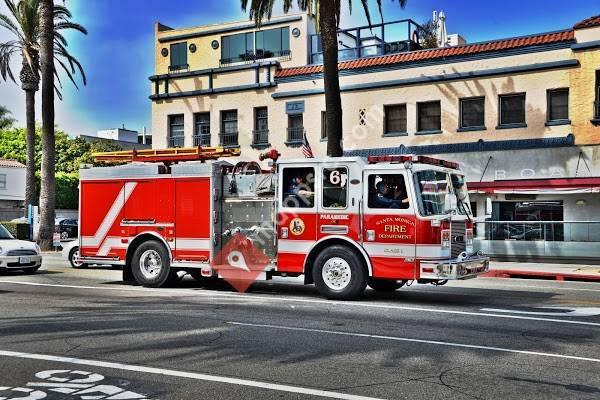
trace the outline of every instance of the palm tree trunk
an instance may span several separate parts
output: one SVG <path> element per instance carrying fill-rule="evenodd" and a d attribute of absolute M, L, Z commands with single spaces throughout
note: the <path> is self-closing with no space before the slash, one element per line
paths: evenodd
<path fill-rule="evenodd" d="M 327 143 L 327 155 L 333 157 L 339 157 L 343 155 L 342 134 L 343 134 L 341 101 L 338 68 L 338 46 L 337 35 L 336 10 L 335 1 L 331 0 L 321 0 L 319 3 L 319 23 L 321 34 L 323 53 L 324 85 L 326 109 Z"/>
<path fill-rule="evenodd" d="M 55 174 L 55 146 L 54 123 L 54 70 L 53 47 L 54 28 L 53 21 L 53 0 L 41 0 L 39 6 L 40 54 L 42 91 L 42 152 L 41 175 L 40 206 L 40 220 L 39 243 L 42 250 L 51 250 L 53 243 L 53 235 L 55 227 L 55 199 L 56 195 Z"/>
<path fill-rule="evenodd" d="M 26 122 L 27 126 L 26 141 L 27 146 L 26 179 L 25 198 L 24 207 L 25 205 L 24 215 L 27 217 L 28 205 L 35 204 L 35 171 L 36 167 L 35 162 L 35 138 L 36 140 L 35 131 L 35 90 L 26 90 Z"/>

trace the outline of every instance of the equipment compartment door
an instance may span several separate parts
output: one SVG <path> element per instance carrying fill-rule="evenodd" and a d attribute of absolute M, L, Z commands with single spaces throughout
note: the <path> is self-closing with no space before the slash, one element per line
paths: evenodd
<path fill-rule="evenodd" d="M 174 258 L 180 260 L 209 262 L 211 245 L 210 241 L 211 233 L 211 214 L 212 210 L 211 203 L 211 188 L 209 176 L 200 178 L 178 179 L 175 182 L 175 247 Z"/>
<path fill-rule="evenodd" d="M 416 246 L 416 220 L 413 201 L 413 194 L 405 171 L 388 170 L 369 170 L 364 173 L 364 200 L 363 245 L 371 259 L 374 277 L 396 279 L 414 279 L 416 272 L 415 264 Z"/>

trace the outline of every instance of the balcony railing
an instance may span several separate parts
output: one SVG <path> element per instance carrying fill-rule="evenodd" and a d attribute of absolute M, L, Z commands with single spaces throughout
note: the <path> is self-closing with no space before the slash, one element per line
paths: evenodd
<path fill-rule="evenodd" d="M 177 136 L 175 137 L 169 137 L 168 140 L 168 145 L 170 148 L 183 147 L 184 147 L 184 137 L 182 136 Z"/>
<path fill-rule="evenodd" d="M 348 29 L 338 30 L 338 40 L 339 44 L 338 57 L 339 61 L 360 58 L 412 51 L 421 49 L 421 39 L 423 28 L 413 21 L 408 19 L 385 23 L 363 26 Z M 311 64 L 318 64 L 323 62 L 323 56 L 321 40 L 319 34 L 312 34 L 311 39 L 310 60 Z"/>
<path fill-rule="evenodd" d="M 302 143 L 303 141 L 304 131 L 304 127 L 302 126 L 300 127 L 293 127 L 287 128 L 287 142 L 290 143 Z"/>
<path fill-rule="evenodd" d="M 268 140 L 269 131 L 268 129 L 265 129 L 261 130 L 253 130 L 253 145 L 266 145 L 269 143 Z"/>
<path fill-rule="evenodd" d="M 170 65 L 169 68 L 169 72 L 188 72 L 189 70 L 189 64 L 185 64 L 183 65 Z"/>
<path fill-rule="evenodd" d="M 230 58 L 224 58 L 220 60 L 220 65 L 223 66 L 231 64 L 243 62 L 247 63 L 251 63 L 271 58 L 276 58 L 280 59 L 282 58 L 287 59 L 291 58 L 291 50 L 281 50 L 283 51 L 271 52 L 266 52 L 262 51 L 256 52 L 249 52 Z"/>
<path fill-rule="evenodd" d="M 211 144 L 211 137 L 210 133 L 206 133 L 202 134 L 198 134 L 193 136 L 193 144 L 195 147 L 198 146 L 210 146 Z"/>
<path fill-rule="evenodd" d="M 219 134 L 220 138 L 220 145 L 224 147 L 234 147 L 239 146 L 238 138 L 239 134 L 238 130 L 233 132 L 222 132 Z"/>
<path fill-rule="evenodd" d="M 478 223 L 478 230 L 485 226 L 485 240 L 532 241 L 569 242 L 600 242 L 600 221 L 486 221 L 482 223 Z"/>

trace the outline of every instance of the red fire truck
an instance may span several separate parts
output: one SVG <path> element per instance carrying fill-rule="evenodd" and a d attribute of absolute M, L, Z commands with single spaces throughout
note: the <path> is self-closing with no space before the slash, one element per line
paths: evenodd
<path fill-rule="evenodd" d="M 329 158 L 281 159 L 274 149 L 260 157 L 270 159 L 270 169 L 265 169 L 257 162 L 228 162 L 220 158 L 239 155 L 239 151 L 219 147 L 104 153 L 96 155 L 97 160 L 128 162 L 122 165 L 82 169 L 80 175 L 80 254 L 82 262 L 118 265 L 124 267 L 124 275 L 147 287 L 161 287 L 183 270 L 199 280 L 223 278 L 232 283 L 249 282 L 280 276 L 296 277 L 302 275 L 306 284 L 314 283 L 323 296 L 335 299 L 351 299 L 359 295 L 367 285 L 376 290 L 396 290 L 409 281 L 440 285 L 452 280 L 473 278 L 488 271 L 489 258 L 473 251 L 473 219 L 463 174 L 456 163 L 424 156 L 405 155 Z"/>

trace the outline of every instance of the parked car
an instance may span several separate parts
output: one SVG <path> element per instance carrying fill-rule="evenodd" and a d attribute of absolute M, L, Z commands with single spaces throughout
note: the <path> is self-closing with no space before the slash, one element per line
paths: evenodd
<path fill-rule="evenodd" d="M 56 229 L 60 234 L 61 240 L 65 240 L 70 238 L 74 238 L 78 236 L 78 221 L 75 219 L 63 218 L 65 219 L 57 219 L 56 224 Z"/>
<path fill-rule="evenodd" d="M 35 273 L 41 266 L 42 260 L 42 256 L 40 248 L 36 243 L 22 240 L 15 239 L 9 231 L 2 225 L 0 225 L 0 270 L 20 270 L 26 273 Z"/>
<path fill-rule="evenodd" d="M 83 268 L 88 265 L 80 261 L 79 250 L 79 240 L 72 240 L 74 241 L 67 242 L 62 244 L 62 257 L 70 262 L 71 266 L 74 268 Z"/>

